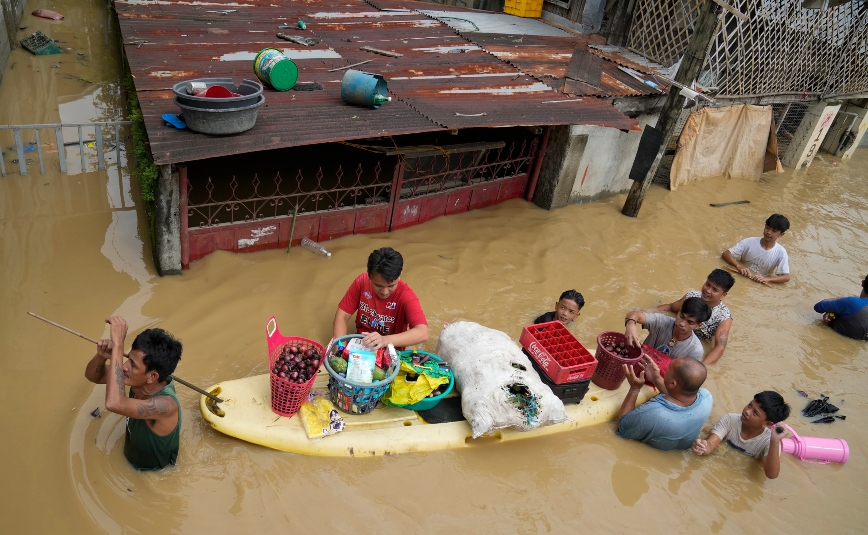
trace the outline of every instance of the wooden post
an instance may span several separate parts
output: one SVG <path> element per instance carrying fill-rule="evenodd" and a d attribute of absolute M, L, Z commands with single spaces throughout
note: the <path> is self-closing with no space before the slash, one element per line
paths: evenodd
<path fill-rule="evenodd" d="M 635 8 L 636 0 L 616 0 L 616 4 L 605 37 L 607 37 L 607 44 L 619 46 L 626 46 L 628 33 Z"/>
<path fill-rule="evenodd" d="M 675 127 L 684 104 L 685 98 L 679 94 L 678 88 L 672 87 L 658 119 L 656 128 L 663 133 L 663 140 L 656 157 L 643 181 L 634 181 L 621 213 L 631 217 L 637 217 L 648 188 L 652 181 L 673 135 Z M 701 9 L 700 15 L 694 26 L 694 32 L 685 51 L 678 71 L 674 80 L 689 87 L 699 74 L 705 59 L 707 49 L 717 26 L 717 4 L 712 0 L 707 0 Z"/>

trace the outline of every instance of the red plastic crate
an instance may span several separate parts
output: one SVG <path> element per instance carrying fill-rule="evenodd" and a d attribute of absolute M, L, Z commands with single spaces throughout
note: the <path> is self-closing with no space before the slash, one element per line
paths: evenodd
<path fill-rule="evenodd" d="M 520 344 L 545 372 L 555 384 L 563 384 L 589 378 L 593 375 L 597 365 L 597 360 L 558 320 L 524 327 L 520 339 Z"/>
<path fill-rule="evenodd" d="M 671 362 L 672 358 L 664 353 L 655 349 L 647 344 L 642 344 L 641 349 L 643 354 L 649 356 L 655 363 L 659 369 L 661 377 L 664 376 Z M 640 362 L 633 365 L 634 371 L 637 375 L 643 370 Z M 655 386 L 653 382 L 646 378 L 646 385 Z"/>

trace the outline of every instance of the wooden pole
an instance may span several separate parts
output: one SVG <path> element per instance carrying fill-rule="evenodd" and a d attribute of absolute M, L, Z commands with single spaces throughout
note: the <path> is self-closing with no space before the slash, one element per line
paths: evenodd
<path fill-rule="evenodd" d="M 655 175 L 672 137 L 683 107 L 685 98 L 674 87 L 670 92 L 658 119 L 656 129 L 663 133 L 663 139 L 655 159 L 643 181 L 634 181 L 621 213 L 630 217 L 637 217 L 646 193 Z M 682 61 L 674 80 L 689 87 L 699 74 L 704 62 L 709 43 L 714 36 L 717 23 L 717 4 L 712 0 L 707 0 L 701 9 L 700 15 L 694 26 L 694 32 L 685 51 Z"/>
<path fill-rule="evenodd" d="M 27 312 L 27 314 L 43 321 L 81 338 L 89 342 L 96 344 L 99 343 L 95 340 L 83 335 L 64 326 L 51 321 L 43 317 L 31 312 Z M 188 387 L 216 402 L 224 402 L 221 398 L 217 397 L 210 393 L 200 388 L 173 375 L 168 376 L 183 385 Z M 125 357 L 129 355 L 124 354 Z"/>

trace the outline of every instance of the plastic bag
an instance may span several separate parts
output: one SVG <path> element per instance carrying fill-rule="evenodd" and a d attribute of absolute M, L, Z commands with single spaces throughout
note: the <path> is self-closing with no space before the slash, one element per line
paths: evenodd
<path fill-rule="evenodd" d="M 313 399 L 303 403 L 300 409 L 300 413 L 303 425 L 307 434 L 310 439 L 316 439 L 321 438 L 335 434 L 341 431 L 345 428 L 345 423 L 339 412 L 328 398 L 321 395 L 316 395 Z"/>
<path fill-rule="evenodd" d="M 447 376 L 434 378 L 423 374 L 418 375 L 416 381 L 408 382 L 405 374 L 400 374 L 393 380 L 389 390 L 383 398 L 389 405 L 408 405 L 416 403 L 424 399 L 440 385 L 449 383 L 449 377 Z M 403 361 L 401 364 L 401 370 L 410 373 L 415 373 L 415 370 Z"/>
<path fill-rule="evenodd" d="M 450 364 L 455 375 L 456 387 L 462 396 L 462 413 L 471 425 L 474 438 L 508 426 L 524 431 L 569 420 L 564 405 L 540 379 L 529 360 L 522 352 L 519 346 L 506 334 L 471 322 L 458 322 L 446 326 L 440 335 L 435 352 Z"/>

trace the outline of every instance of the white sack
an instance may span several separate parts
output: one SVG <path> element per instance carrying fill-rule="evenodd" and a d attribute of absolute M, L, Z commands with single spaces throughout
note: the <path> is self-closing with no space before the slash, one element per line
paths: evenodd
<path fill-rule="evenodd" d="M 528 358 L 507 334 L 472 322 L 458 322 L 446 326 L 440 335 L 435 353 L 448 362 L 454 371 L 456 386 L 462 397 L 462 413 L 472 426 L 474 439 L 498 429 L 510 427 L 525 431 L 541 426 L 555 424 L 568 420 L 564 405 L 540 379 Z M 509 389 L 514 384 L 524 385 L 536 398 L 539 410 L 536 420 L 531 422 L 510 400 Z M 524 367 L 525 371 L 512 367 L 513 362 Z"/>

